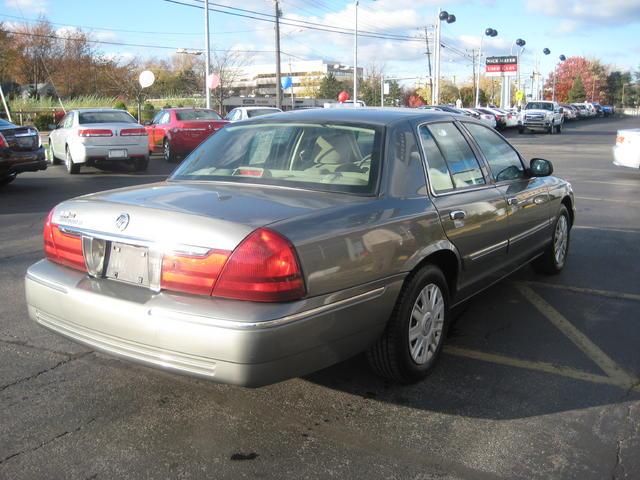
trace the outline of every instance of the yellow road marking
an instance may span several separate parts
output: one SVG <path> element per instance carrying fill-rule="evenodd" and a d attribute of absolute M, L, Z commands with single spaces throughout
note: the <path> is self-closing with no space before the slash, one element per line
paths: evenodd
<path fill-rule="evenodd" d="M 602 350 L 596 345 L 585 335 L 568 321 L 567 319 L 528 286 L 516 283 L 516 287 L 523 296 L 541 313 L 607 374 L 617 385 L 628 388 L 632 387 L 640 381 L 636 377 L 623 369 L 618 365 Z"/>
<path fill-rule="evenodd" d="M 530 281 L 523 281 L 517 283 L 528 285 L 552 288 L 593 295 L 597 295 L 612 298 L 628 300 L 640 301 L 640 295 L 628 293 L 594 289 L 559 284 Z"/>
<path fill-rule="evenodd" d="M 498 354 L 490 353 L 449 345 L 445 345 L 443 351 L 448 354 L 497 364 L 542 372 L 594 383 L 613 385 L 622 388 L 628 388 L 628 385 L 608 376 L 594 374 L 568 367 L 555 365 L 547 362 L 531 361 L 513 358 Z"/>

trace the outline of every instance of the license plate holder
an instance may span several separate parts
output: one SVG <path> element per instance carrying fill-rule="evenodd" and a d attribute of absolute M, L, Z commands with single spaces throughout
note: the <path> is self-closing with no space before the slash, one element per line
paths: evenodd
<path fill-rule="evenodd" d="M 116 242 L 112 242 L 110 248 L 107 268 L 106 277 L 111 279 L 144 287 L 149 287 L 149 253 L 148 248 L 130 245 Z"/>
<path fill-rule="evenodd" d="M 128 156 L 128 151 L 125 149 L 110 149 L 108 153 L 108 157 L 111 158 L 127 158 Z"/>

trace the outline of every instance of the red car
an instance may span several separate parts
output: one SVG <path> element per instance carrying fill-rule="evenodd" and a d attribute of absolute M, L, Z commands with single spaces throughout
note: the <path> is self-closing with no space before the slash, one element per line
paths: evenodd
<path fill-rule="evenodd" d="M 169 162 L 175 162 L 178 158 L 186 156 L 207 138 L 229 122 L 225 120 L 214 110 L 199 108 L 172 108 L 161 110 L 145 128 L 148 134 L 150 153 L 162 152 L 165 159 Z"/>

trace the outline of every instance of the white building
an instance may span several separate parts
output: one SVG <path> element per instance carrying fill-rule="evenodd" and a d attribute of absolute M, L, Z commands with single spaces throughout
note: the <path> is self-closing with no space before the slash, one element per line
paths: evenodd
<path fill-rule="evenodd" d="M 348 83 L 353 82 L 353 67 L 341 64 L 337 62 L 322 60 L 311 60 L 290 62 L 284 60 L 281 64 L 281 77 L 292 77 L 294 97 L 300 95 L 306 89 L 305 82 L 311 83 L 315 80 L 319 81 L 331 72 L 338 80 Z M 275 95 L 275 62 L 270 64 L 252 65 L 241 68 L 238 77 L 229 87 L 234 90 L 241 96 L 258 96 Z M 360 79 L 363 74 L 363 69 L 359 67 L 357 72 Z M 284 92 L 285 96 L 291 94 L 291 89 L 287 88 Z"/>

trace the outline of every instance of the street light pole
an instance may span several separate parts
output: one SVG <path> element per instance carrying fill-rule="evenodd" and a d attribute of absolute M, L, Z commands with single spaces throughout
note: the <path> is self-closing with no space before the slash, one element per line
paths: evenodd
<path fill-rule="evenodd" d="M 358 68 L 358 11 L 359 1 L 357 0 L 355 2 L 355 15 L 354 38 L 354 56 L 353 79 L 353 106 L 355 107 L 357 104 L 357 98 L 358 94 L 357 92 L 357 88 L 358 74 L 357 76 Z"/>
<path fill-rule="evenodd" d="M 555 65 L 554 68 L 553 72 L 552 93 L 552 101 L 556 101 L 556 83 L 557 69 L 557 65 Z M 564 62 L 566 59 L 565 55 L 560 55 L 559 58 L 560 62 Z"/>
<path fill-rule="evenodd" d="M 435 62 L 434 74 L 435 78 L 433 83 L 432 96 L 432 104 L 436 106 L 439 102 L 440 90 L 441 62 L 441 31 L 442 21 L 445 21 L 450 24 L 456 22 L 456 16 L 438 8 L 438 13 L 434 30 L 434 64 Z"/>
<path fill-rule="evenodd" d="M 491 28 L 487 28 L 481 36 L 479 51 L 478 56 L 478 71 L 476 87 L 475 103 L 475 107 L 478 108 L 480 107 L 480 79 L 482 60 L 481 62 L 482 54 L 482 48 L 484 36 L 496 37 L 498 33 L 497 30 Z"/>
<path fill-rule="evenodd" d="M 211 108 L 211 94 L 208 83 L 210 72 L 211 74 L 210 67 L 211 60 L 210 57 L 210 44 L 209 21 L 209 0 L 205 0 L 204 6 L 205 18 L 205 88 L 206 108 L 209 109 Z"/>
<path fill-rule="evenodd" d="M 279 0 L 275 0 L 275 28 L 276 60 L 276 76 L 275 81 L 276 103 L 276 108 L 281 109 L 282 107 L 281 84 L 281 68 L 280 45 L 280 38 L 279 19 L 280 17 Z"/>

